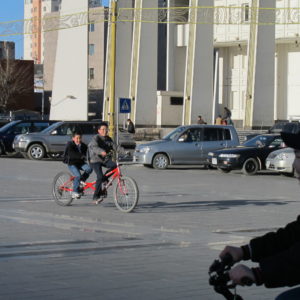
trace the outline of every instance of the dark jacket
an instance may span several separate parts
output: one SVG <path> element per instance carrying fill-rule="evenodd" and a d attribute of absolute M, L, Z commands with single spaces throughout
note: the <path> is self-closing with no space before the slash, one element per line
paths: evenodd
<path fill-rule="evenodd" d="M 72 165 L 81 166 L 87 162 L 85 162 L 86 158 L 87 150 L 87 145 L 83 143 L 81 143 L 80 150 L 80 152 L 77 146 L 73 141 L 69 141 L 66 146 L 64 157 L 65 155 L 64 162 L 68 164 L 68 165 Z"/>
<path fill-rule="evenodd" d="M 300 284 L 300 216 L 298 216 L 297 220 L 288 224 L 284 228 L 280 228 L 277 232 L 270 232 L 261 237 L 255 238 L 250 241 L 251 253 L 251 259 L 255 262 L 259 262 L 263 281 L 266 287 L 272 288 L 276 287 L 291 286 Z"/>
<path fill-rule="evenodd" d="M 104 162 L 105 158 L 101 156 L 101 152 L 105 152 L 108 153 L 112 150 L 114 149 L 114 144 L 112 139 L 108 136 L 103 137 L 98 134 L 93 137 L 88 146 L 89 156 L 89 160 L 91 163 Z"/>
<path fill-rule="evenodd" d="M 133 133 L 131 134 L 135 133 L 135 129 L 134 125 L 132 121 L 131 120 L 128 124 L 128 128 L 127 129 L 128 133 Z"/>

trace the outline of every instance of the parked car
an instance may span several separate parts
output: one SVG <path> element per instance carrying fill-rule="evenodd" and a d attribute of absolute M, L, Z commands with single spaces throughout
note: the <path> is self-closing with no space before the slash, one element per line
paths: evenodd
<path fill-rule="evenodd" d="M 16 135 L 21 134 L 36 132 L 39 132 L 46 128 L 50 125 L 57 121 L 41 120 L 17 120 L 8 123 L 2 127 L 0 129 L 0 155 L 7 154 L 14 152 L 13 146 L 13 142 Z"/>
<path fill-rule="evenodd" d="M 11 120 L 1 119 L 0 120 L 0 128 L 9 123 L 10 121 Z"/>
<path fill-rule="evenodd" d="M 38 160 L 48 156 L 57 158 L 63 154 L 66 143 L 71 139 L 71 136 L 74 131 L 80 131 L 83 135 L 83 142 L 88 143 L 95 134 L 97 134 L 97 128 L 100 122 L 74 121 L 66 121 L 62 122 L 56 122 L 41 132 L 37 133 L 17 135 L 13 143 L 14 150 L 23 154 L 23 156 L 31 159 Z M 130 134 L 126 132 L 120 132 L 120 145 L 124 147 L 135 147 L 135 142 Z"/>
<path fill-rule="evenodd" d="M 283 146 L 283 142 L 280 134 L 263 134 L 255 137 L 245 142 L 241 145 L 237 147 L 227 149 L 223 149 L 209 153 L 209 163 L 225 173 L 235 170 L 241 169 L 244 174 L 248 175 L 252 175 L 256 174 L 260 170 L 265 169 L 265 161 L 269 153 L 278 149 Z"/>
<path fill-rule="evenodd" d="M 149 142 L 149 143 L 137 145 L 136 149 L 133 155 L 133 160 L 135 163 L 139 163 L 159 169 L 166 169 L 169 165 L 192 164 L 207 165 L 207 156 L 209 152 L 226 147 L 232 147 L 239 144 L 239 139 L 236 131 L 233 126 L 211 125 L 191 125 L 189 126 L 181 126 L 172 131 L 161 140 Z"/>
<path fill-rule="evenodd" d="M 283 130 L 289 132 L 296 132 L 300 130 L 300 125 L 299 121 L 278 121 L 280 122 L 276 122 L 268 131 L 268 133 L 279 133 L 283 131 Z"/>
<path fill-rule="evenodd" d="M 292 148 L 283 148 L 270 153 L 267 158 L 266 161 L 266 168 L 269 170 L 275 171 L 283 174 L 289 176 L 296 176 L 293 164 L 295 157 L 294 149 Z"/>

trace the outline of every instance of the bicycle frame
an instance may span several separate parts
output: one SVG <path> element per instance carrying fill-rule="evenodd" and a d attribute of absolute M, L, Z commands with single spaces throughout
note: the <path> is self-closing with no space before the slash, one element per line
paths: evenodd
<path fill-rule="evenodd" d="M 120 168 L 121 164 L 117 163 L 117 167 L 111 171 L 104 175 L 111 178 L 110 179 L 105 189 L 109 189 L 107 188 L 112 185 L 113 181 L 117 178 L 118 178 L 118 184 L 120 188 L 121 191 L 123 192 L 120 185 L 120 177 L 122 176 Z M 74 188 L 70 188 L 69 189 L 68 184 L 74 181 L 75 176 L 71 176 L 69 180 L 65 183 L 64 184 L 61 188 L 65 190 L 65 191 L 72 192 Z M 84 188 L 83 186 L 83 191 L 90 189 L 94 191 L 97 189 L 95 187 L 96 181 L 92 181 L 94 182 L 86 182 Z"/>

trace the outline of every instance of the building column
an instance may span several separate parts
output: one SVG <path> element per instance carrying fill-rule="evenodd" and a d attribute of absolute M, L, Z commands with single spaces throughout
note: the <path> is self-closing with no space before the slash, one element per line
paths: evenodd
<path fill-rule="evenodd" d="M 248 46 L 248 65 L 247 88 L 246 100 L 245 119 L 244 127 L 248 128 L 266 126 L 272 125 L 274 121 L 274 97 L 275 77 L 274 73 L 275 69 L 275 12 L 276 2 L 272 0 L 254 0 L 252 1 L 250 34 Z"/>
<path fill-rule="evenodd" d="M 118 17 L 116 29 L 116 56 L 115 85 L 115 101 L 119 101 L 118 98 L 126 98 L 130 97 L 130 76 L 129 76 L 131 68 L 132 40 L 133 22 L 124 22 L 127 20 L 131 20 L 134 13 L 133 8 L 129 1 L 118 1 L 117 12 Z M 105 116 L 109 115 L 108 114 L 109 106 L 109 71 L 110 52 L 111 34 L 108 28 L 107 48 L 106 55 L 105 82 L 104 93 L 104 104 L 103 111 Z M 117 117 L 118 116 L 122 123 L 124 116 L 119 116 L 119 112 L 115 111 Z M 115 108 L 119 107 L 115 104 Z"/>
<path fill-rule="evenodd" d="M 65 25 L 70 27 L 66 30 L 59 30 L 58 35 L 54 74 L 53 81 L 53 89 L 50 114 L 50 120 L 79 120 L 86 121 L 88 118 L 88 39 L 87 12 L 89 8 L 87 0 L 63 0 L 61 6 L 61 15 L 68 14 L 71 10 L 73 14 Z M 74 22 L 79 22 L 79 27 L 73 27 Z"/>
<path fill-rule="evenodd" d="M 132 98 L 132 118 L 137 125 L 148 126 L 156 124 L 157 91 L 157 58 L 158 36 L 158 27 L 157 22 L 137 22 L 134 23 L 131 68 L 131 79 L 130 94 Z M 158 0 L 135 0 L 135 19 L 140 18 L 143 20 L 157 20 L 158 16 L 157 7 L 158 9 Z"/>
<path fill-rule="evenodd" d="M 171 22 L 167 24 L 167 68 L 166 73 L 167 71 L 166 78 L 166 89 L 167 91 L 171 91 L 175 90 L 175 52 L 176 42 L 175 38 L 176 28 L 177 24 Z M 168 10 L 167 14 L 168 14 L 167 20 L 171 20 L 174 13 L 174 9 L 170 10 L 170 8 L 174 8 L 176 3 L 176 0 L 168 0 L 167 3 Z"/>
<path fill-rule="evenodd" d="M 184 96 L 183 123 L 185 125 L 196 122 L 197 115 L 202 115 L 208 124 L 213 122 L 212 118 L 213 100 L 213 58 L 214 54 L 213 41 L 213 5 L 211 0 L 190 0 L 189 25 L 189 34 L 187 50 Z"/>

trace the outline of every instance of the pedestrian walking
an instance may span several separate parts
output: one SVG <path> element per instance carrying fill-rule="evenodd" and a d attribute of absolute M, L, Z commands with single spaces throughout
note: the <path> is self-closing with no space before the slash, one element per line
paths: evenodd
<path fill-rule="evenodd" d="M 201 115 L 199 115 L 197 120 L 197 124 L 207 124 L 203 119 Z"/>
<path fill-rule="evenodd" d="M 223 120 L 225 120 L 227 125 L 234 125 L 233 122 L 231 118 L 232 114 L 229 108 L 225 107 L 224 106 L 224 111 Z"/>
<path fill-rule="evenodd" d="M 133 123 L 129 117 L 127 120 L 127 129 L 128 133 L 130 133 L 134 134 L 135 132 L 135 127 Z"/>

